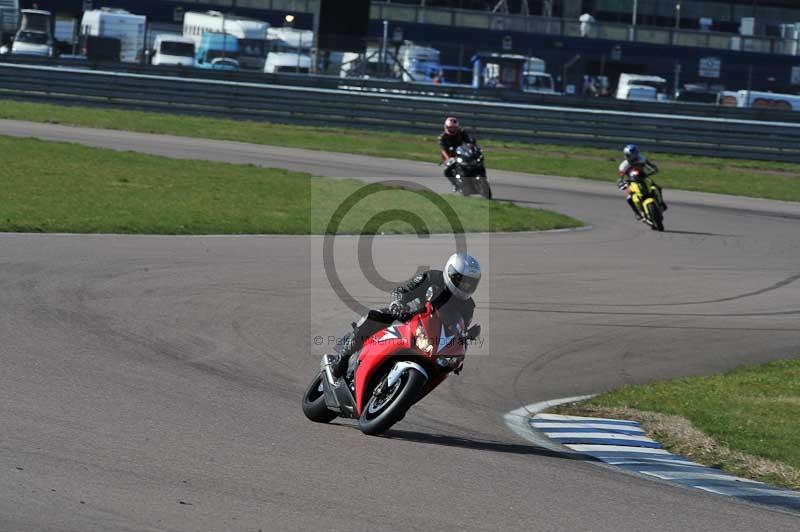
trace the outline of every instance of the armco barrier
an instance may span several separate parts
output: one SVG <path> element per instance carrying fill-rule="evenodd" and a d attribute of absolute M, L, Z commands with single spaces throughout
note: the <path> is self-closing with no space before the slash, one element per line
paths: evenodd
<path fill-rule="evenodd" d="M 329 80 L 316 86 L 276 83 L 233 81 L 224 77 L 198 78 L 24 64 L 0 63 L 0 97 L 44 102 L 124 108 L 159 112 L 193 114 L 274 122 L 378 129 L 435 134 L 445 114 L 456 114 L 475 129 L 480 138 L 527 142 L 617 148 L 624 143 L 635 141 L 654 151 L 684 154 L 800 162 L 800 123 L 679 114 L 681 107 L 657 107 L 665 112 L 634 112 L 612 109 L 592 109 L 503 101 L 487 101 L 454 94 L 445 95 L 417 88 L 414 93 L 394 87 L 377 88 L 343 80 Z"/>
<path fill-rule="evenodd" d="M 446 98 L 464 99 L 551 106 L 563 106 L 587 109 L 615 110 L 633 113 L 677 113 L 682 115 L 776 121 L 783 122 L 800 122 L 800 112 L 766 108 L 739 108 L 687 102 L 665 102 L 622 100 L 611 98 L 595 98 L 572 95 L 529 93 L 494 88 L 474 89 L 467 86 L 406 83 L 394 80 L 348 78 L 320 75 L 316 76 L 304 74 L 296 75 L 290 73 L 268 74 L 252 71 L 226 72 L 180 67 L 143 65 L 114 62 L 91 63 L 85 60 L 40 58 L 32 56 L 0 55 L 0 63 L 40 66 L 55 66 L 85 70 L 140 74 L 191 79 L 205 79 L 337 89 L 344 86 L 353 91 L 435 96 Z"/>

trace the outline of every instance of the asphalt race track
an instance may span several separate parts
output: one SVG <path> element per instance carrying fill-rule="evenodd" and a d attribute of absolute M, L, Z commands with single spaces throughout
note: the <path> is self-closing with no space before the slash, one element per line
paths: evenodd
<path fill-rule="evenodd" d="M 610 166 L 608 184 L 489 171 L 496 197 L 567 213 L 591 223 L 590 231 L 471 236 L 469 242 L 488 269 L 475 318 L 485 323 L 486 344 L 474 352 L 463 375 L 449 379 L 383 438 L 365 437 L 349 421 L 323 426 L 306 421 L 300 410 L 300 396 L 319 365 L 312 337 L 341 334 L 355 316 L 314 277 L 319 237 L 174 237 L 0 234 L 0 531 L 252 531 L 315 530 L 738 531 L 797 531 L 798 516 L 626 474 L 533 447 L 510 431 L 501 420 L 504 412 L 537 401 L 600 391 L 619 384 L 711 372 L 800 354 L 800 205 L 668 191 L 667 233 L 659 234 L 636 222 L 614 186 L 614 167 Z M 32 136 L 180 157 L 213 159 L 288 168 L 337 177 L 408 179 L 443 192 L 446 185 L 436 165 L 269 147 L 0 121 L 0 134 Z M 453 248 L 452 236 L 378 238 L 375 243 L 376 269 L 393 280 L 408 276 L 417 264 L 438 265 Z M 383 295 L 368 285 L 351 254 L 356 238 L 343 239 L 336 269 L 357 298 L 378 305 Z"/>

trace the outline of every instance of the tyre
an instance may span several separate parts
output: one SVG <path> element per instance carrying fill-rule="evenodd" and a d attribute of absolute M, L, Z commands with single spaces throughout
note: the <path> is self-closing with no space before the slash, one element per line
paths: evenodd
<path fill-rule="evenodd" d="M 654 221 L 655 223 L 656 228 L 659 232 L 663 232 L 664 230 L 663 217 L 663 213 L 660 207 L 656 207 L 656 217 Z"/>
<path fill-rule="evenodd" d="M 309 386 L 303 397 L 302 406 L 303 412 L 309 420 L 319 423 L 327 423 L 338 417 L 337 413 L 329 409 L 325 403 L 322 385 L 322 374 L 320 373 L 315 378 Z"/>
<path fill-rule="evenodd" d="M 647 217 L 649 221 L 652 230 L 657 230 L 657 208 L 654 202 L 650 202 L 646 207 L 647 213 Z"/>
<path fill-rule="evenodd" d="M 478 189 L 479 187 L 479 192 L 482 197 L 486 199 L 492 199 L 492 192 L 489 183 L 485 177 L 479 181 Z"/>
<path fill-rule="evenodd" d="M 365 435 L 379 435 L 387 430 L 403 418 L 407 411 L 418 398 L 427 381 L 426 377 L 417 370 L 410 368 L 403 372 L 394 387 L 379 395 L 373 394 L 365 406 L 359 420 L 359 428 Z"/>
<path fill-rule="evenodd" d="M 470 181 L 470 179 L 466 178 L 461 174 L 457 174 L 457 179 L 460 184 L 460 191 L 463 196 L 469 196 L 472 192 L 472 187 Z"/>

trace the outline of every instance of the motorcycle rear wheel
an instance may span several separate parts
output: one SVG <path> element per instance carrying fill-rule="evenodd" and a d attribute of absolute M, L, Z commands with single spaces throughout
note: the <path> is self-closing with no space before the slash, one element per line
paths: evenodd
<path fill-rule="evenodd" d="M 426 377 L 416 369 L 410 368 L 401 374 L 400 378 L 393 389 L 388 390 L 379 397 L 373 393 L 366 405 L 359 419 L 359 428 L 365 435 L 378 435 L 386 431 L 403 418 L 408 410 L 417 400 L 427 381 Z"/>
<path fill-rule="evenodd" d="M 653 202 L 648 205 L 648 216 L 651 222 L 651 228 L 656 231 L 663 232 L 664 231 L 663 220 L 663 216 L 659 206 Z"/>
<path fill-rule="evenodd" d="M 309 386 L 304 394 L 302 404 L 303 412 L 308 419 L 314 422 L 321 423 L 329 423 L 339 415 L 327 407 L 322 389 L 322 375 L 320 372 Z"/>

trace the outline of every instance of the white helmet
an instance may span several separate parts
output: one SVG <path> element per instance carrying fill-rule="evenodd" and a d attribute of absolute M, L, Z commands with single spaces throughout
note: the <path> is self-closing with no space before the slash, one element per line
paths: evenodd
<path fill-rule="evenodd" d="M 466 253 L 455 253 L 447 261 L 444 267 L 444 281 L 449 291 L 454 295 L 460 299 L 465 300 L 469 299 L 475 292 L 481 278 L 481 268 L 479 262 L 472 256 Z"/>

